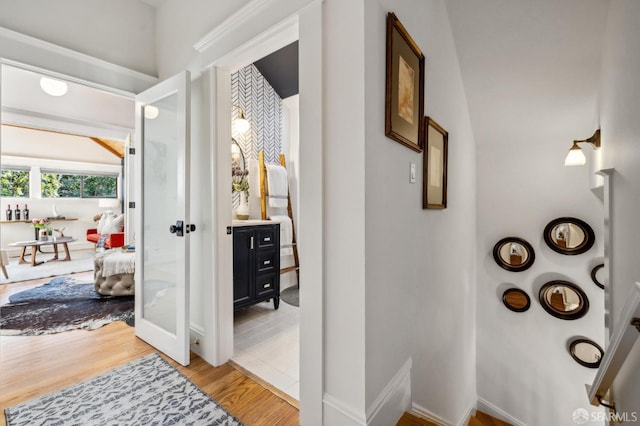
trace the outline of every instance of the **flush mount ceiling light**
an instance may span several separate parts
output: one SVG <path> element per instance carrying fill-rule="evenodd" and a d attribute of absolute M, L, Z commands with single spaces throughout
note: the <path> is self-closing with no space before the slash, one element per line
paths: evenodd
<path fill-rule="evenodd" d="M 585 165 L 586 161 L 586 158 L 582 150 L 578 145 L 580 143 L 591 143 L 595 149 L 599 149 L 601 145 L 600 136 L 600 129 L 597 129 L 591 138 L 583 140 L 574 140 L 573 144 L 568 153 L 565 159 L 565 166 Z"/>
<path fill-rule="evenodd" d="M 41 77 L 40 81 L 40 85 L 43 91 L 48 94 L 52 96 L 57 97 L 62 96 L 66 94 L 68 90 L 68 86 L 66 82 L 46 77 Z"/>
<path fill-rule="evenodd" d="M 238 105 L 234 105 L 234 107 L 239 109 L 239 114 L 238 118 L 234 120 L 233 125 L 235 131 L 242 134 L 247 132 L 250 128 L 251 126 L 248 120 L 245 118 L 243 109 L 239 106 Z"/>
<path fill-rule="evenodd" d="M 151 105 L 147 105 L 145 106 L 144 107 L 144 115 L 145 119 L 147 119 L 152 120 L 157 118 L 159 114 L 159 109 L 156 107 Z"/>

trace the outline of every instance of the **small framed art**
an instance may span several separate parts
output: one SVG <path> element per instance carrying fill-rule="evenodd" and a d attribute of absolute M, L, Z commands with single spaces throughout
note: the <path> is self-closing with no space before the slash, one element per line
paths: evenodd
<path fill-rule="evenodd" d="M 447 172 L 448 150 L 448 132 L 432 119 L 425 116 L 424 121 L 425 145 L 423 153 L 423 209 L 443 209 L 447 207 Z"/>
<path fill-rule="evenodd" d="M 386 55 L 386 62 L 385 135 L 390 138 L 418 152 L 423 149 L 423 127 L 421 122 L 424 112 L 424 56 L 419 48 L 395 15 L 390 12 L 387 16 Z"/>

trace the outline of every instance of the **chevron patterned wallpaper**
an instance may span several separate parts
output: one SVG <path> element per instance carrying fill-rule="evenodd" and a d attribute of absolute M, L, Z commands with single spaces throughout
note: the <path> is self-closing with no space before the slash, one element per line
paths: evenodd
<path fill-rule="evenodd" d="M 231 95 L 233 105 L 238 105 L 243 109 L 245 117 L 251 124 L 251 129 L 244 134 L 240 134 L 232 130 L 233 136 L 244 153 L 245 161 L 252 159 L 257 160 L 259 151 L 264 149 L 265 157 L 265 162 L 279 163 L 279 157 L 281 150 L 281 134 L 282 104 L 281 99 L 268 82 L 254 65 L 250 65 L 231 75 L 232 88 Z M 239 195 L 234 192 L 233 203 L 234 209 L 239 203 Z M 240 115 L 238 108 L 233 108 L 232 116 L 234 121 Z"/>
<path fill-rule="evenodd" d="M 244 134 L 233 134 L 247 159 L 257 159 L 259 150 L 264 150 L 266 162 L 279 162 L 279 156 L 281 148 L 281 99 L 271 86 L 254 65 L 250 65 L 232 74 L 232 105 L 239 105 L 244 111 L 245 116 L 251 124 L 251 129 Z M 233 108 L 233 119 L 237 118 L 240 112 L 237 108 Z"/>

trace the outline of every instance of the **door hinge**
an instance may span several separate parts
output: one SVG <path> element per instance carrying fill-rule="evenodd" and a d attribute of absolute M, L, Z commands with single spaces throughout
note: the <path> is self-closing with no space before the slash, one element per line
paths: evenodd
<path fill-rule="evenodd" d="M 128 204 L 129 208 L 135 208 L 135 202 L 129 202 Z"/>
<path fill-rule="evenodd" d="M 135 155 L 135 148 L 131 147 L 129 149 L 129 154 L 131 155 Z"/>

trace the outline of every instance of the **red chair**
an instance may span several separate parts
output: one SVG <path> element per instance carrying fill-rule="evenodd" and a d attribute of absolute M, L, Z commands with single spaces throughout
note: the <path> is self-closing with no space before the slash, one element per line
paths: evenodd
<path fill-rule="evenodd" d="M 124 232 L 118 232 L 109 234 L 104 242 L 104 247 L 108 249 L 121 247 L 124 246 L 125 242 Z M 101 237 L 106 236 L 102 234 L 98 234 L 97 228 L 91 228 L 86 230 L 86 240 L 97 244 Z"/>

